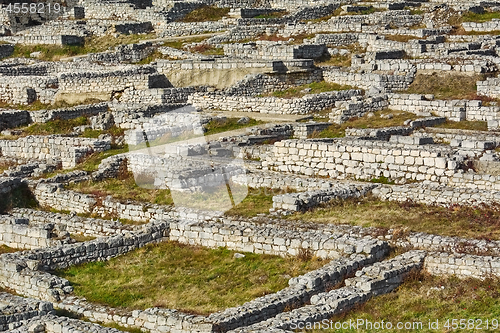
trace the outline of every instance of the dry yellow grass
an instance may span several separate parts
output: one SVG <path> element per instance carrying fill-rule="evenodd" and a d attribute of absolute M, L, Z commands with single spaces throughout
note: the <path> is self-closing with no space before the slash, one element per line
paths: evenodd
<path fill-rule="evenodd" d="M 68 279 L 74 287 L 77 295 L 86 297 L 89 301 L 102 303 L 115 307 L 142 309 L 155 306 L 177 309 L 192 313 L 207 314 L 230 307 L 240 305 L 257 297 L 283 289 L 291 276 L 296 276 L 320 267 L 327 262 L 314 258 L 284 258 L 275 256 L 246 253 L 244 258 L 234 259 L 234 252 L 223 248 L 215 249 L 184 245 L 173 242 L 165 242 L 155 245 L 150 245 L 106 262 L 90 263 L 60 271 L 57 274 Z"/>
<path fill-rule="evenodd" d="M 287 218 L 293 220 L 303 220 L 311 222 L 356 225 L 356 226 L 400 229 L 449 236 L 457 236 L 470 238 L 491 239 L 500 239 L 500 209 L 500 205 L 469 207 L 453 206 L 449 208 L 419 204 L 382 201 L 370 196 L 362 199 L 350 199 L 343 201 L 336 201 L 324 206 L 305 213 L 296 213 Z"/>

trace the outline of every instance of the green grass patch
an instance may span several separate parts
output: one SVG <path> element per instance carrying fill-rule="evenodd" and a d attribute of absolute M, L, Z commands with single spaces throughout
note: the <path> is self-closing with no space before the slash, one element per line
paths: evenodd
<path fill-rule="evenodd" d="M 89 124 L 88 118 L 84 117 L 78 117 L 78 118 L 67 120 L 55 119 L 57 120 L 51 120 L 45 123 L 36 123 L 24 129 L 23 131 L 25 135 L 39 135 L 62 134 L 68 134 L 73 131 L 73 127 L 80 126 Z"/>
<path fill-rule="evenodd" d="M 500 205 L 487 206 L 483 205 L 470 207 L 454 205 L 447 207 L 443 207 L 405 202 L 401 203 L 382 200 L 369 196 L 361 199 L 352 199 L 333 201 L 329 204 L 305 213 L 296 213 L 286 218 L 294 220 L 305 220 L 310 222 L 344 224 L 367 227 L 376 227 L 389 229 L 406 230 L 417 232 L 424 232 L 438 235 L 485 239 L 500 239 L 500 231 L 498 227 L 500 223 Z"/>
<path fill-rule="evenodd" d="M 410 10 L 410 15 L 423 15 L 425 13 L 424 10 L 419 9 L 415 9 L 412 7 L 405 7 L 404 9 Z"/>
<path fill-rule="evenodd" d="M 62 108 L 69 108 L 74 106 L 81 105 L 93 104 L 102 102 L 101 100 L 95 99 L 87 99 L 81 103 L 73 104 L 68 103 L 63 101 L 59 101 L 53 104 L 44 104 L 37 100 L 30 104 L 26 105 L 20 105 L 22 104 L 15 105 L 0 101 L 0 108 L 32 111 L 45 110 L 52 110 Z"/>
<path fill-rule="evenodd" d="M 468 11 L 462 15 L 462 21 L 465 22 L 479 22 L 477 23 L 490 21 L 493 19 L 500 19 L 500 12 L 486 12 L 482 14 L 478 14 Z"/>
<path fill-rule="evenodd" d="M 486 121 L 462 121 L 456 122 L 447 120 L 447 121 L 439 125 L 438 125 L 434 127 L 441 128 L 454 129 L 469 130 L 482 131 L 486 131 L 488 130 Z"/>
<path fill-rule="evenodd" d="M 473 328 L 459 330 L 452 329 L 452 319 L 465 319 L 466 328 L 469 319 L 475 329 L 482 319 L 481 330 L 494 331 L 500 326 L 498 319 L 500 312 L 500 286 L 498 278 L 489 278 L 484 280 L 472 279 L 459 279 L 455 277 L 433 276 L 423 273 L 415 273 L 408 278 L 398 289 L 391 293 L 375 297 L 350 312 L 330 318 L 334 322 L 355 321 L 361 319 L 366 321 L 377 322 L 382 321 L 391 322 L 395 328 L 397 322 L 422 322 L 421 329 L 399 330 L 379 330 L 386 332 L 474 332 Z M 334 330 L 328 329 L 324 330 L 313 330 L 307 331 L 316 333 L 323 332 L 374 332 L 378 330 L 354 329 L 344 329 Z M 439 329 L 429 329 L 429 320 L 434 323 L 437 319 L 439 324 Z M 489 329 L 486 330 L 486 320 L 489 320 Z M 492 319 L 496 324 L 496 329 L 492 325 Z M 458 328 L 461 320 L 456 320 Z M 449 327 L 445 327 L 447 320 Z"/>
<path fill-rule="evenodd" d="M 221 19 L 229 13 L 230 8 L 220 8 L 213 6 L 203 6 L 192 11 L 181 19 L 178 21 L 183 22 L 196 22 L 213 21 L 217 21 Z"/>
<path fill-rule="evenodd" d="M 81 163 L 77 165 L 74 169 L 82 170 L 90 172 L 97 171 L 98 167 L 102 160 L 111 156 L 128 152 L 129 151 L 128 146 L 125 145 L 124 147 L 112 147 L 112 149 L 106 151 L 94 153 L 92 154 Z"/>
<path fill-rule="evenodd" d="M 294 190 L 288 188 L 284 190 L 280 189 L 260 188 L 249 188 L 248 193 L 244 200 L 233 208 L 225 212 L 225 215 L 230 216 L 238 216 L 253 217 L 259 214 L 268 214 L 270 209 L 273 207 L 273 202 L 272 200 L 273 196 L 281 194 L 295 192 Z"/>
<path fill-rule="evenodd" d="M 205 125 L 204 126 L 205 130 L 205 135 L 215 134 L 228 131 L 235 130 L 242 128 L 254 126 L 265 123 L 263 121 L 259 121 L 251 118 L 247 123 L 238 123 L 239 118 L 228 118 L 224 119 L 214 119 Z"/>
<path fill-rule="evenodd" d="M 370 179 L 372 180 L 369 181 L 373 183 L 386 184 L 394 184 L 394 181 L 392 181 L 387 177 L 383 176 L 379 176 L 379 177 Z"/>
<path fill-rule="evenodd" d="M 207 314 L 230 307 L 240 305 L 257 297 L 278 291 L 287 286 L 290 276 L 296 276 L 322 266 L 326 263 L 316 258 L 284 258 L 276 256 L 245 253 L 245 258 L 235 259 L 234 252 L 224 248 L 214 249 L 184 245 L 173 242 L 165 242 L 160 244 L 150 245 L 105 262 L 88 263 L 56 272 L 60 276 L 68 279 L 75 289 L 75 294 L 93 302 L 105 304 L 113 307 L 143 309 L 156 306 L 176 309 L 192 313 Z"/>
<path fill-rule="evenodd" d="M 109 49 L 119 45 L 137 43 L 143 40 L 156 38 L 156 34 L 152 33 L 148 34 L 140 34 L 120 35 L 110 38 L 109 35 L 98 37 L 93 37 L 85 38 L 84 45 L 80 46 L 75 45 L 73 46 L 63 46 L 39 44 L 37 45 L 24 45 L 16 44 L 13 53 L 11 57 L 22 57 L 29 58 L 31 53 L 36 52 L 42 52 L 38 59 L 46 61 L 56 61 L 62 58 L 107 51 Z"/>
<path fill-rule="evenodd" d="M 319 82 L 315 82 L 291 88 L 285 90 L 275 91 L 266 95 L 261 96 L 271 96 L 281 98 L 299 98 L 304 96 L 308 94 L 316 94 L 324 92 L 336 91 L 354 89 L 354 87 L 347 85 L 342 85 L 334 83 L 328 83 L 324 81 Z M 307 92 L 303 91 L 305 90 L 310 90 Z"/>
<path fill-rule="evenodd" d="M 333 124 L 325 130 L 311 134 L 311 138 L 331 138 L 344 137 L 346 128 L 358 128 L 362 129 L 371 128 L 380 128 L 385 127 L 402 126 L 407 119 L 414 120 L 418 118 L 415 114 L 403 111 L 384 110 L 373 112 L 373 117 L 369 117 L 366 113 L 363 117 L 357 118 L 353 118 L 342 124 Z M 393 118 L 383 118 L 380 116 L 386 114 L 392 114 Z"/>
<path fill-rule="evenodd" d="M 152 189 L 153 179 L 135 178 L 132 173 L 126 173 L 123 177 L 119 177 L 119 179 L 110 178 L 99 182 L 90 181 L 82 182 L 68 186 L 68 189 L 74 190 L 82 193 L 91 194 L 99 198 L 103 198 L 109 195 L 118 200 L 123 201 L 133 200 L 135 201 L 146 202 L 154 204 L 169 205 L 173 204 L 172 198 L 168 189 Z"/>
<path fill-rule="evenodd" d="M 286 11 L 282 11 L 278 12 L 274 12 L 266 14 L 262 14 L 254 17 L 254 18 L 261 19 L 269 19 L 280 18 L 288 14 L 288 12 Z"/>
<path fill-rule="evenodd" d="M 436 99 L 475 99 L 477 95 L 477 89 L 476 82 L 486 80 L 486 75 L 448 74 L 441 75 L 435 72 L 431 75 L 427 74 L 417 73 L 414 80 L 407 90 L 401 93 L 416 94 L 433 94 Z"/>
<path fill-rule="evenodd" d="M 387 10 L 382 8 L 377 8 L 369 6 L 371 7 L 360 11 L 354 11 L 340 14 L 343 16 L 362 15 L 366 15 L 371 14 L 377 12 L 382 12 Z"/>
<path fill-rule="evenodd" d="M 203 36 L 201 37 L 185 38 L 168 41 L 163 42 L 162 45 L 163 46 L 179 49 L 183 49 L 184 45 L 187 43 L 199 43 L 203 41 L 208 38 Z"/>

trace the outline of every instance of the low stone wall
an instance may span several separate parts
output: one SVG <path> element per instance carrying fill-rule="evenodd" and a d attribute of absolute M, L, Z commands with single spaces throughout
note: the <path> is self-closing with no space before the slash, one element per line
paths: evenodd
<path fill-rule="evenodd" d="M 462 278 L 477 278 L 481 279 L 495 277 L 500 275 L 500 257 L 470 255 L 468 254 L 459 254 L 455 253 L 451 254 L 440 252 L 430 252 L 425 259 L 425 269 L 430 273 L 434 275 L 453 275 Z"/>
<path fill-rule="evenodd" d="M 500 79 L 496 78 L 488 78 L 484 81 L 478 81 L 476 82 L 477 88 L 477 93 L 480 95 L 488 96 L 489 97 L 496 98 L 500 97 L 500 89 L 499 87 Z"/>
<path fill-rule="evenodd" d="M 315 45 L 311 44 L 295 45 L 288 45 L 281 42 L 258 41 L 250 43 L 240 44 L 235 43 L 231 44 L 224 44 L 224 55 L 232 57 L 243 58 L 251 58 L 271 60 L 276 59 L 290 60 L 295 59 L 316 59 L 322 57 L 327 50 L 325 45 Z"/>
<path fill-rule="evenodd" d="M 195 111 L 192 107 L 186 110 L 186 104 L 168 104 L 146 105 L 131 103 L 109 103 L 109 107 L 113 116 L 114 121 L 117 126 L 124 129 L 133 129 L 142 128 L 143 124 L 153 122 L 153 118 L 162 114 L 175 113 L 180 113 Z"/>
<path fill-rule="evenodd" d="M 354 73 L 348 72 L 338 69 L 325 69 L 323 75 L 326 82 L 344 85 L 350 85 L 366 89 L 375 88 L 384 91 L 390 92 L 394 90 L 406 90 L 413 81 L 413 74 L 403 75 L 385 75 L 369 73 Z"/>
<path fill-rule="evenodd" d="M 21 104 L 25 105 L 33 102 L 38 99 L 41 103 L 48 104 L 52 102 L 58 86 L 58 82 L 57 77 L 47 76 L 2 76 L 0 83 L 0 100 L 10 104 Z"/>
<path fill-rule="evenodd" d="M 257 225 L 243 222 L 233 221 L 229 224 L 223 224 L 219 222 L 184 224 L 174 222 L 170 223 L 170 240 L 178 241 L 182 243 L 202 245 L 209 248 L 224 247 L 238 251 L 261 253 L 284 256 L 291 255 L 297 255 L 302 251 L 307 249 L 314 255 L 323 258 L 334 258 L 355 253 L 364 253 L 372 255 L 376 258 L 382 258 L 387 248 L 384 242 L 366 239 L 358 239 L 342 234 L 329 233 L 325 231 L 303 230 L 299 233 L 295 230 L 290 230 L 274 225 Z"/>
<path fill-rule="evenodd" d="M 304 174 L 309 176 L 314 175 L 327 176 L 341 178 L 351 177 L 368 180 L 382 176 L 392 179 L 402 181 L 410 179 L 420 180 L 429 179 L 434 180 L 443 175 L 452 176 L 458 167 L 457 163 L 453 160 L 453 150 L 449 147 L 433 145 L 432 148 L 424 146 L 389 143 L 380 141 L 355 140 L 347 139 L 330 139 L 310 141 L 292 140 L 287 140 L 275 143 L 274 154 L 263 162 L 263 167 L 267 169 Z"/>
<path fill-rule="evenodd" d="M 398 126 L 393 127 L 388 127 L 376 129 L 370 128 L 363 129 L 357 128 L 347 128 L 345 132 L 345 137 L 358 137 L 362 139 L 380 140 L 389 141 L 390 137 L 394 135 L 401 135 L 406 136 L 412 134 L 414 129 L 410 127 Z"/>
<path fill-rule="evenodd" d="M 353 255 L 348 258 L 340 258 L 332 261 L 321 268 L 289 280 L 289 287 L 283 289 L 276 293 L 257 298 L 238 307 L 230 308 L 223 311 L 212 314 L 207 319 L 212 322 L 217 329 L 224 331 L 233 330 L 239 327 L 245 327 L 271 318 L 283 312 L 288 308 L 293 308 L 304 304 L 310 300 L 316 294 L 322 292 L 343 282 L 346 277 L 351 275 L 356 271 L 362 267 L 373 262 L 372 258 L 361 255 Z"/>
<path fill-rule="evenodd" d="M 70 168 L 75 166 L 87 156 L 94 152 L 100 152 L 110 149 L 110 142 L 108 141 L 94 139 L 73 137 L 65 137 L 53 135 L 47 136 L 29 136 L 13 140 L 0 140 L 0 150 L 3 156 L 9 156 L 28 159 L 36 159 L 50 161 L 61 161 L 63 168 Z"/>
<path fill-rule="evenodd" d="M 2 308 L 0 311 L 0 331 L 10 331 L 18 325 L 15 324 L 21 320 L 28 320 L 34 317 L 41 316 L 54 313 L 53 306 L 51 303 L 30 298 L 25 298 L 13 295 L 5 292 L 0 292 L 0 304 Z"/>
<path fill-rule="evenodd" d="M 496 106 L 482 106 L 481 100 L 441 100 L 427 99 L 424 95 L 416 94 L 389 94 L 389 109 L 400 110 L 420 114 L 424 113 L 428 114 L 432 112 L 438 116 L 445 117 L 453 121 L 469 120 L 474 121 L 486 121 L 500 118 L 500 107 Z"/>
<path fill-rule="evenodd" d="M 374 265 L 366 267 L 356 273 L 356 277 L 346 279 L 346 286 L 332 291 L 321 293 L 311 297 L 311 304 L 288 312 L 283 312 L 275 317 L 250 326 L 230 331 L 232 333 L 245 333 L 270 331 L 287 333 L 293 330 L 305 328 L 305 323 L 310 323 L 314 322 L 319 323 L 324 319 L 329 319 L 336 315 L 347 312 L 359 304 L 366 302 L 372 297 L 392 291 L 396 288 L 403 282 L 404 278 L 414 271 L 418 271 L 422 268 L 425 252 L 421 251 L 409 251 L 390 260 L 376 263 Z"/>
<path fill-rule="evenodd" d="M 30 121 L 30 114 L 28 111 L 16 110 L 0 110 L 0 131 L 5 129 L 18 127 L 27 125 Z"/>
<path fill-rule="evenodd" d="M 317 44 L 325 44 L 330 47 L 345 46 L 353 44 L 358 42 L 361 34 L 357 33 L 336 33 L 334 34 L 317 34 L 312 40 Z"/>
<path fill-rule="evenodd" d="M 453 140 L 485 141 L 495 142 L 495 145 L 500 145 L 500 133 L 468 130 L 438 128 L 437 128 L 426 127 L 424 135 L 428 136 L 432 136 L 436 141 L 442 141 L 450 143 Z"/>
<path fill-rule="evenodd" d="M 59 245 L 70 242 L 68 234 L 60 230 L 52 223 L 46 223 L 42 224 L 38 223 L 30 223 L 29 219 L 20 218 L 4 215 L 0 215 L 0 244 L 17 249 L 33 249 Z"/>
<path fill-rule="evenodd" d="M 88 55 L 87 58 L 90 61 L 94 62 L 115 64 L 124 63 L 135 63 L 140 61 L 144 59 L 150 55 L 155 49 L 151 42 L 144 42 L 144 43 L 121 45 L 117 46 L 113 52 L 109 52 L 93 53 Z"/>
<path fill-rule="evenodd" d="M 106 327 L 80 320 L 62 316 L 50 315 L 41 315 L 29 319 L 17 321 L 8 332 L 15 333 L 30 333 L 34 332 L 57 333 L 63 331 L 66 333 L 92 332 L 99 333 L 118 333 L 123 332 L 117 329 Z"/>
<path fill-rule="evenodd" d="M 80 36 L 74 35 L 64 35 L 60 34 L 52 35 L 33 35 L 27 34 L 25 35 L 18 35 L 12 36 L 2 37 L 2 40 L 12 43 L 20 44 L 35 45 L 40 44 L 57 45 L 61 46 L 70 45 L 84 45 L 84 38 Z"/>
<path fill-rule="evenodd" d="M 242 96 L 254 96 L 258 95 L 286 89 L 298 86 L 322 81 L 322 71 L 317 69 L 313 69 L 311 70 L 295 72 L 277 73 L 272 73 L 248 75 L 242 80 L 224 90 L 225 95 Z"/>
<path fill-rule="evenodd" d="M 344 200 L 348 198 L 356 198 L 364 196 L 364 195 L 377 185 L 358 185 L 340 184 L 332 189 L 309 191 L 298 193 L 290 193 L 273 196 L 273 210 L 276 211 L 292 212 L 303 211 L 310 209 L 319 205 L 322 203 L 327 203 L 332 200 L 337 199 Z"/>
<path fill-rule="evenodd" d="M 46 110 L 30 111 L 29 114 L 32 122 L 40 123 L 44 123 L 48 121 L 57 119 L 66 120 L 77 118 L 83 116 L 89 116 L 96 115 L 100 113 L 108 112 L 108 103 L 100 103 L 98 104 L 80 105 L 75 107 L 58 109 L 50 110 Z"/>
<path fill-rule="evenodd" d="M 207 110 L 240 111 L 279 114 L 305 114 L 325 109 L 334 105 L 336 101 L 348 99 L 361 94 L 361 90 L 345 90 L 347 91 L 330 92 L 311 95 L 307 95 L 301 98 L 288 99 L 271 97 L 245 97 L 227 96 L 221 93 L 212 93 L 200 94 L 196 93 L 188 97 L 188 102 L 199 108 Z"/>
<path fill-rule="evenodd" d="M 196 92 L 202 92 L 206 91 L 206 87 L 187 87 L 183 88 L 173 88 L 151 89 L 143 89 L 139 90 L 132 88 L 126 88 L 120 98 L 120 103 L 127 103 L 150 104 L 154 105 L 163 104 L 186 103 L 189 96 L 190 95 Z"/>
<path fill-rule="evenodd" d="M 325 190 L 337 186 L 338 181 L 328 180 L 320 178 L 309 178 L 298 175 L 286 175 L 282 173 L 268 171 L 264 172 L 259 172 L 255 170 L 239 177 L 234 177 L 233 181 L 240 184 L 245 184 L 252 188 L 260 188 L 279 189 L 290 188 L 299 191 L 310 191 L 322 189 Z"/>
<path fill-rule="evenodd" d="M 492 19 L 491 21 L 483 22 L 464 22 L 463 21 L 462 26 L 466 32 L 470 32 L 474 31 L 481 32 L 491 32 L 500 30 L 500 20 L 498 19 Z"/>
<path fill-rule="evenodd" d="M 311 135 L 316 132 L 320 132 L 326 129 L 332 125 L 331 123 L 327 123 L 323 122 L 319 123 L 313 122 L 309 122 L 311 123 L 300 123 L 294 124 L 294 137 L 301 139 L 306 139 Z"/>
<path fill-rule="evenodd" d="M 410 201 L 418 203 L 443 206 L 460 205 L 469 205 L 492 204 L 500 202 L 500 192 L 497 191 L 481 190 L 467 188 L 451 187 L 434 183 L 426 184 L 410 184 L 398 186 L 382 187 L 373 190 L 373 194 L 382 200 L 387 200 L 403 202 Z"/>
<path fill-rule="evenodd" d="M 361 98 L 357 101 L 353 101 L 337 102 L 335 107 L 329 115 L 330 121 L 335 122 L 333 123 L 341 124 L 354 117 L 363 117 L 366 113 L 381 110 L 387 107 L 389 103 L 388 103 L 386 94 L 381 96 L 375 96 L 367 98 Z"/>
<path fill-rule="evenodd" d="M 117 221 L 91 218 L 86 218 L 74 215 L 55 213 L 23 208 L 16 208 L 10 213 L 15 217 L 29 220 L 30 223 L 39 224 L 50 224 L 55 225 L 58 230 L 69 232 L 71 234 L 78 234 L 87 237 L 105 237 L 137 230 L 141 228 L 141 226 L 127 224 L 123 224 Z"/>
<path fill-rule="evenodd" d="M 11 56 L 14 50 L 14 46 L 10 44 L 4 44 L 0 45 L 0 59 L 3 58 Z"/>
<path fill-rule="evenodd" d="M 87 93 L 108 94 L 115 92 L 123 91 L 127 88 L 133 88 L 138 90 L 142 89 L 159 88 L 166 88 L 172 86 L 165 76 L 156 72 L 156 68 L 152 66 L 140 66 L 142 67 L 125 68 L 121 70 L 100 71 L 68 73 L 62 73 L 58 75 L 59 87 L 58 92 L 62 94 L 72 94 Z"/>

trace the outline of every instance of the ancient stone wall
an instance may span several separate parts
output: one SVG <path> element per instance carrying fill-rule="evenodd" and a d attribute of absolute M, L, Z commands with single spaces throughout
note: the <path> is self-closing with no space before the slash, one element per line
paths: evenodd
<path fill-rule="evenodd" d="M 156 105 L 161 104 L 186 103 L 189 95 L 193 94 L 195 92 L 202 92 L 206 91 L 206 87 L 187 87 L 183 88 L 169 88 L 147 89 L 138 90 L 134 88 L 126 88 L 120 98 L 120 103 L 133 103 L 145 105 L 150 104 Z"/>
<path fill-rule="evenodd" d="M 360 185 L 339 184 L 338 186 L 329 189 L 309 191 L 297 193 L 289 193 L 273 196 L 273 211 L 279 211 L 290 212 L 305 211 L 320 205 L 322 203 L 327 203 L 333 200 L 344 200 L 348 198 L 355 198 L 363 196 L 372 189 L 375 185 L 368 185 L 364 186 Z"/>
<path fill-rule="evenodd" d="M 61 161 L 63 168 L 70 168 L 75 166 L 87 156 L 94 152 L 98 152 L 110 149 L 110 142 L 96 139 L 69 137 L 51 135 L 49 136 L 29 136 L 13 140 L 0 140 L 0 152 L 5 156 L 19 157 L 29 159 L 37 159 L 51 161 Z"/>
<path fill-rule="evenodd" d="M 231 44 L 224 44 L 224 54 L 227 56 L 242 58 L 269 59 L 267 60 L 281 59 L 285 60 L 300 59 L 316 59 L 321 57 L 326 51 L 326 45 L 320 45 L 305 44 L 301 45 L 288 45 L 281 42 L 258 41 L 253 43 L 239 44 L 235 43 Z"/>
<path fill-rule="evenodd" d="M 258 225 L 235 221 L 229 223 L 221 223 L 213 222 L 209 224 L 203 223 L 186 224 L 173 222 L 170 225 L 170 239 L 183 243 L 196 244 L 212 248 L 221 246 L 240 251 L 278 255 L 282 256 L 291 255 L 297 255 L 302 249 L 308 249 L 315 255 L 322 258 L 337 258 L 343 255 L 349 255 L 355 253 L 365 253 L 381 259 L 387 249 L 384 243 L 379 241 L 355 239 L 342 234 L 332 234 L 322 231 L 311 231 L 304 230 L 298 234 L 295 230 L 289 230 L 271 225 Z"/>
<path fill-rule="evenodd" d="M 457 168 L 457 164 L 453 159 L 453 150 L 448 147 L 417 145 L 396 144 L 379 141 L 340 139 L 327 139 L 314 141 L 287 140 L 275 143 L 274 154 L 263 163 L 263 167 L 274 170 L 304 174 L 309 176 L 313 175 L 328 176 L 338 178 L 351 177 L 368 180 L 382 176 L 394 179 L 413 179 L 417 180 L 434 179 L 445 174 L 451 176 Z"/>
<path fill-rule="evenodd" d="M 0 82 L 0 100 L 12 104 L 23 104 L 25 105 L 38 99 L 42 103 L 47 104 L 52 102 L 58 86 L 58 81 L 56 77 L 46 76 L 3 76 Z"/>
<path fill-rule="evenodd" d="M 267 113 L 280 114 L 304 114 L 322 110 L 334 106 L 336 101 L 347 99 L 361 94 L 361 90 L 345 90 L 347 91 L 329 92 L 311 95 L 307 95 L 301 98 L 295 98 L 289 99 L 270 97 L 245 97 L 227 96 L 221 93 L 194 94 L 188 97 L 188 102 L 199 108 L 209 110 L 215 110 L 238 111 Z"/>
<path fill-rule="evenodd" d="M 285 90 L 293 87 L 322 81 L 322 70 L 313 70 L 311 71 L 306 71 L 286 73 L 276 73 L 247 75 L 245 78 L 229 88 L 225 89 L 224 93 L 228 95 L 243 96 L 254 96 L 280 90 Z"/>
<path fill-rule="evenodd" d="M 13 128 L 27 125 L 30 121 L 30 114 L 28 111 L 16 110 L 0 110 L 0 131 L 9 128 Z"/>
<path fill-rule="evenodd" d="M 53 305 L 51 303 L 30 298 L 25 298 L 13 295 L 9 293 L 3 292 L 0 295 L 0 303 L 2 306 L 0 313 L 1 322 L 0 326 L 0 330 L 5 331 L 11 330 L 21 320 L 27 320 L 34 317 L 41 316 L 54 313 Z"/>
<path fill-rule="evenodd" d="M 325 82 L 335 83 L 343 85 L 349 85 L 365 89 L 369 89 L 373 87 L 385 91 L 390 92 L 394 90 L 406 90 L 413 81 L 413 74 L 403 75 L 392 75 L 368 73 L 354 73 L 348 72 L 338 69 L 325 69 L 323 75 Z"/>
<path fill-rule="evenodd" d="M 82 105 L 69 108 L 56 109 L 50 110 L 40 110 L 28 112 L 32 122 L 40 123 L 44 123 L 48 121 L 57 119 L 66 120 L 73 119 L 84 116 L 89 116 L 96 115 L 100 113 L 104 113 L 108 111 L 108 103 L 101 103 L 97 104 Z"/>
<path fill-rule="evenodd" d="M 123 224 L 116 221 L 81 217 L 77 215 L 73 215 L 48 212 L 30 209 L 16 208 L 10 213 L 15 217 L 29 220 L 30 223 L 39 224 L 55 224 L 58 230 L 69 232 L 71 234 L 77 234 L 89 237 L 101 237 L 110 236 L 121 233 L 125 233 L 128 231 L 133 231 L 141 228 L 142 227 L 128 224 Z"/>
<path fill-rule="evenodd" d="M 432 113 L 442 117 L 455 121 L 467 120 L 474 121 L 484 121 L 500 119 L 500 107 L 496 106 L 483 106 L 481 100 L 441 100 L 427 99 L 426 96 L 417 94 L 389 94 L 389 109 L 400 110 L 415 113 Z"/>
<path fill-rule="evenodd" d="M 60 230 L 52 223 L 46 223 L 42 224 L 32 223 L 28 220 L 23 218 L 18 218 L 5 215 L 0 215 L 0 244 L 17 249 L 33 249 L 59 245 L 69 242 L 69 236 Z"/>
<path fill-rule="evenodd" d="M 59 93 L 67 94 L 76 93 L 90 93 L 107 94 L 119 91 L 123 91 L 127 88 L 141 89 L 158 88 L 163 88 L 172 87 L 164 75 L 158 74 L 153 66 L 141 66 L 143 67 L 125 68 L 121 70 L 82 72 L 70 73 L 70 72 L 58 74 L 59 86 Z"/>

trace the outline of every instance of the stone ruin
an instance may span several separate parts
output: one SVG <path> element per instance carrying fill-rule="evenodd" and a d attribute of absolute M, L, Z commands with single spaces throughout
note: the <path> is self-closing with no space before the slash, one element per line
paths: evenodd
<path fill-rule="evenodd" d="M 0 293 L 0 332 L 120 332 L 99 324 L 112 324 L 149 332 L 291 332 L 297 323 L 321 321 L 346 312 L 376 296 L 394 291 L 412 272 L 425 270 L 428 274 L 481 279 L 500 276 L 500 241 L 409 232 L 401 236 L 392 230 L 281 220 L 281 216 L 311 210 L 331 201 L 372 196 L 385 201 L 412 202 L 444 206 L 500 203 L 500 107 L 495 101 L 499 96 L 499 20 L 463 23 L 452 27 L 447 18 L 470 11 L 498 12 L 498 3 L 429 0 L 394 3 L 331 0 L 311 1 L 196 0 L 112 1 L 66 1 L 58 14 L 0 13 L 0 163 L 8 165 L 0 175 L 0 198 L 5 198 L 21 189 L 28 191 L 44 209 L 9 207 L 0 216 L 0 244 L 23 251 L 0 254 L 0 287 L 10 291 Z M 169 240 L 206 247 L 283 256 L 298 256 L 303 250 L 328 261 L 323 267 L 289 279 L 288 288 L 203 317 L 165 308 L 125 310 L 94 304 L 75 295 L 70 282 L 51 273 L 55 270 L 87 262 L 104 261 L 144 246 Z M 132 173 L 139 187 L 171 190 L 174 206 L 113 199 L 67 189 L 69 184 L 120 178 L 124 171 Z M 482 76 L 472 99 L 446 99 L 406 91 L 419 75 L 450 76 L 457 75 Z M 43 51 L 32 52 L 29 57 L 20 57 L 19 47 L 81 47 L 93 39 L 131 37 L 150 39 L 52 61 L 43 60 Z M 254 218 L 224 216 L 224 212 L 241 202 L 250 188 L 292 189 L 273 196 L 270 212 Z M 347 128 L 343 137 L 319 138 L 316 134 L 359 118 L 375 117 L 380 110 L 390 119 L 397 110 L 413 114 L 400 126 L 372 128 Z M 27 134 L 26 127 L 84 118 L 88 124 L 74 127 L 70 134 Z M 267 122 L 242 130 L 205 136 L 209 124 L 236 117 L 242 125 L 254 118 Z M 225 15 L 216 21 L 182 22 L 186 15 L 205 6 L 228 9 Z M 202 193 L 221 189 L 227 205 L 214 206 L 195 199 Z M 487 131 L 450 129 L 436 126 L 452 122 L 458 126 L 466 121 L 485 122 Z M 314 93 L 304 86 L 319 83 L 340 88 Z M 105 156 L 92 171 L 80 167 L 95 156 Z M 64 317 L 58 309 L 86 317 L 88 321 Z M 181 48 L 162 43 L 181 39 L 189 40 Z M 280 92 L 303 89 L 290 98 Z M 389 250 L 396 248 L 402 253 L 388 259 Z M 72 234 L 96 239 L 78 242 Z M 140 224 L 122 224 L 119 219 L 132 220 Z M 472 34 L 456 34 L 457 28 Z M 88 131 L 100 134 L 86 138 Z M 215 55 L 202 50 L 217 50 Z"/>

